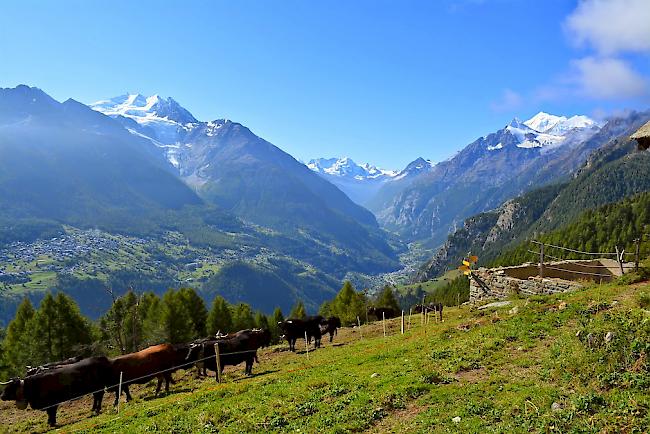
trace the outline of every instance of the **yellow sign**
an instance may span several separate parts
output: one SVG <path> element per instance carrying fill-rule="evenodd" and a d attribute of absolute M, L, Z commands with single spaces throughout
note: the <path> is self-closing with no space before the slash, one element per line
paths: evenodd
<path fill-rule="evenodd" d="M 463 260 L 463 265 L 470 267 L 468 266 L 470 266 L 470 262 L 466 260 Z"/>
<path fill-rule="evenodd" d="M 463 265 L 458 267 L 458 269 L 461 271 L 469 271 L 469 266 L 467 265 Z"/>
<path fill-rule="evenodd" d="M 476 263 L 478 261 L 478 257 L 474 255 L 473 255 L 469 257 L 469 261 L 473 263 Z"/>
<path fill-rule="evenodd" d="M 471 273 L 471 271 L 469 270 L 465 271 L 464 270 L 464 275 L 470 275 Z"/>

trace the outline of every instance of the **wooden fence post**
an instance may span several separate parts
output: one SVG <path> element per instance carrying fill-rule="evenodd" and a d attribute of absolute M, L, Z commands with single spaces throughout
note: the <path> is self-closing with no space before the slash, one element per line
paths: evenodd
<path fill-rule="evenodd" d="M 404 334 L 405 330 L 405 325 L 404 310 L 402 310 L 401 319 L 401 334 Z"/>
<path fill-rule="evenodd" d="M 359 316 L 357 316 L 358 325 L 361 339 L 363 339 L 362 330 Z"/>
<path fill-rule="evenodd" d="M 619 249 L 618 246 L 615 246 L 616 252 L 617 260 L 619 264 L 619 268 L 622 276 L 624 273 L 623 264 L 622 260 L 623 262 L 624 249 L 623 251 L 619 253 Z"/>
<path fill-rule="evenodd" d="M 545 246 L 542 242 L 540 245 L 540 253 L 539 268 L 539 272 L 540 278 L 543 278 L 544 276 L 544 246 Z"/>
<path fill-rule="evenodd" d="M 309 358 L 309 347 L 307 339 L 307 333 L 305 330 L 305 337 L 306 353 L 308 360 Z"/>
<path fill-rule="evenodd" d="M 409 309 L 409 314 L 408 329 L 410 332 L 411 326 L 412 310 L 412 308 Z"/>
<path fill-rule="evenodd" d="M 215 353 L 216 367 L 217 371 L 216 372 L 216 381 L 220 384 L 222 379 L 221 370 L 221 366 L 220 353 L 219 344 L 218 342 L 214 344 Z"/>
<path fill-rule="evenodd" d="M 640 238 L 637 238 L 634 240 L 635 244 L 635 272 L 638 272 L 640 256 Z"/>
<path fill-rule="evenodd" d="M 385 312 L 382 312 L 382 319 L 383 327 L 384 337 L 386 337 L 386 327 L 385 316 Z"/>
<path fill-rule="evenodd" d="M 422 305 L 421 303 L 422 308 L 421 313 L 421 325 L 423 325 L 425 324 L 424 320 L 425 318 L 425 295 L 423 295 L 422 300 Z"/>

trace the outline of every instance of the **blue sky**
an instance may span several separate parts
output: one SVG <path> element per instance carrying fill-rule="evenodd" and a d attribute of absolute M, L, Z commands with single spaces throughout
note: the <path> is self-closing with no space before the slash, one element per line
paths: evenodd
<path fill-rule="evenodd" d="M 225 117 L 242 123 L 299 159 L 347 155 L 360 162 L 367 161 L 388 168 L 400 168 L 420 155 L 439 162 L 473 140 L 506 124 L 515 115 L 525 119 L 542 110 L 554 113 L 602 116 L 627 108 L 649 108 L 650 38 L 648 31 L 650 4 L 647 0 L 525 1 L 506 0 L 410 1 L 290 1 L 236 1 L 39 2 L 6 0 L 0 7 L 0 87 L 11 87 L 23 83 L 39 87 L 61 101 L 70 97 L 86 103 L 128 92 L 172 96 L 201 120 Z"/>

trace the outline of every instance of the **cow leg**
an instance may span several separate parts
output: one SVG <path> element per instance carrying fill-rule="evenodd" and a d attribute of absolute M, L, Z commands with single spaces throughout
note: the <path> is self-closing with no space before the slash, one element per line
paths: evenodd
<path fill-rule="evenodd" d="M 123 385 L 123 390 L 126 396 L 126 401 L 128 402 L 132 401 L 132 397 L 129 390 L 128 385 L 124 386 Z"/>
<path fill-rule="evenodd" d="M 162 376 L 158 376 L 157 379 L 158 381 L 156 389 L 155 395 L 156 397 L 159 393 L 161 389 L 162 385 L 163 378 Z"/>
<path fill-rule="evenodd" d="M 104 393 L 103 389 L 102 391 L 94 393 L 93 395 L 94 399 L 93 407 L 92 411 L 98 414 L 102 411 L 101 410 Z"/>
<path fill-rule="evenodd" d="M 170 383 L 175 384 L 171 373 L 167 373 L 166 375 L 165 373 L 165 390 L 168 395 L 169 392 L 169 387 Z"/>
<path fill-rule="evenodd" d="M 329 342 L 331 343 L 333 341 L 334 333 L 332 330 L 329 334 L 330 334 Z"/>
<path fill-rule="evenodd" d="M 48 417 L 48 422 L 49 426 L 53 427 L 56 426 L 56 415 L 58 407 L 58 406 L 54 405 L 56 406 L 51 407 L 46 410 Z"/>

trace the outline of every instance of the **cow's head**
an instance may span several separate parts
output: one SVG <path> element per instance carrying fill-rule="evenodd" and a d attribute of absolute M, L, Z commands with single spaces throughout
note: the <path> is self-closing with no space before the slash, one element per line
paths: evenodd
<path fill-rule="evenodd" d="M 0 383 L 0 386 L 6 386 L 0 398 L 1 400 L 6 401 L 16 401 L 16 407 L 22 410 L 27 408 L 28 403 L 24 396 L 24 381 L 18 378 L 14 378 L 4 383 Z"/>

